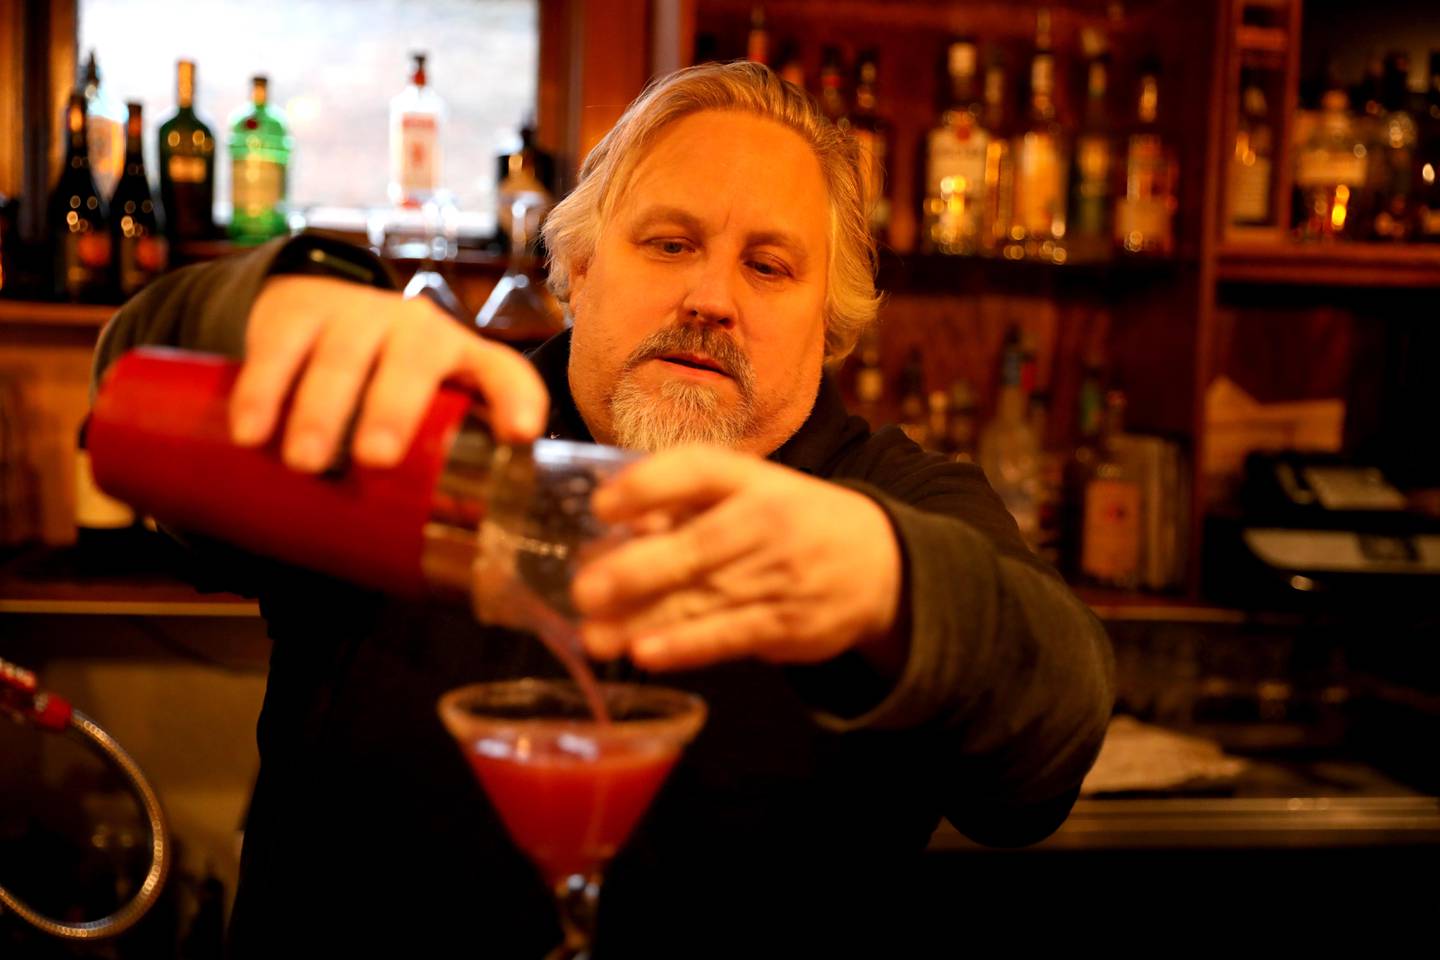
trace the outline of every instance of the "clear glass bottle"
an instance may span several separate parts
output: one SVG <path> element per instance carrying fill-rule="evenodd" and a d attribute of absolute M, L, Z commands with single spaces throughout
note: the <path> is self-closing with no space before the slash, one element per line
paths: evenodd
<path fill-rule="evenodd" d="M 86 105 L 87 129 L 87 142 L 91 169 L 100 195 L 107 204 L 123 171 L 125 152 L 125 113 L 120 104 L 110 95 L 102 82 L 95 51 L 91 50 L 86 62 L 81 85 Z"/>
<path fill-rule="evenodd" d="M 1057 117 L 1055 56 L 1050 47 L 1049 10 L 1042 7 L 1037 16 L 1037 45 L 1031 62 L 1029 118 L 1015 139 L 1014 218 L 1010 232 L 1012 240 L 1020 244 L 1025 257 L 1061 263 L 1066 260 L 1066 189 L 1068 185 L 1068 159 L 1065 136 Z"/>
<path fill-rule="evenodd" d="M 1025 541 L 1034 548 L 1039 533 L 1038 496 L 1039 472 L 1039 445 L 1027 418 L 1026 397 L 1022 383 L 1023 351 L 1019 329 L 1012 325 L 1007 332 L 1001 358 L 1001 383 L 996 416 L 982 429 L 979 445 L 979 463 L 992 486 L 1014 518 Z"/>
<path fill-rule="evenodd" d="M 1333 86 L 1322 95 L 1320 116 L 1314 132 L 1296 151 L 1295 187 L 1296 197 L 1295 209 L 1296 231 L 1301 239 L 1314 240 L 1356 239 L 1362 230 L 1351 213 L 1357 207 L 1367 179 L 1368 150 L 1364 142 L 1356 135 L 1348 108 L 1349 98 L 1343 89 Z"/>
<path fill-rule="evenodd" d="M 395 206 L 417 209 L 433 198 L 442 185 L 442 153 L 440 139 L 445 113 L 444 102 L 428 84 L 426 53 L 412 53 L 413 67 L 407 87 L 391 100 L 389 118 L 390 172 L 388 196 Z"/>
<path fill-rule="evenodd" d="M 268 78 L 262 75 L 252 78 L 252 103 L 241 109 L 231 124 L 229 149 L 232 162 L 232 217 L 229 229 L 230 238 L 241 245 L 257 244 L 288 232 L 287 177 L 293 146 L 293 142 L 282 114 L 268 103 Z"/>
<path fill-rule="evenodd" d="M 1371 173 L 1373 212 L 1369 225 L 1370 239 L 1396 242 L 1410 241 L 1414 224 L 1414 178 L 1418 131 L 1415 121 L 1409 110 L 1409 57 L 1402 51 L 1393 51 L 1385 58 L 1383 98 L 1384 112 L 1379 123 L 1377 140 L 1371 155 Z"/>
<path fill-rule="evenodd" d="M 985 156 L 982 242 L 982 252 L 988 256 L 1023 257 L 1023 246 L 1012 245 L 1011 232 L 1014 216 L 1014 193 L 1015 173 L 1014 156 L 1008 123 L 1006 71 L 1004 65 L 997 61 L 987 66 L 984 82 L 984 127 L 989 133 Z"/>
<path fill-rule="evenodd" d="M 130 102 L 128 108 L 125 168 L 110 205 L 115 277 L 122 297 L 129 298 L 165 271 L 167 263 L 167 244 L 162 232 L 162 216 L 154 201 L 144 163 L 142 146 L 143 112 L 141 103 Z"/>
<path fill-rule="evenodd" d="M 1087 260 L 1104 259 L 1111 249 L 1113 201 L 1115 169 L 1115 144 L 1111 130 L 1108 93 L 1109 89 L 1110 59 L 1108 54 L 1100 54 L 1090 60 L 1086 68 L 1086 99 L 1082 123 L 1076 137 L 1071 179 L 1067 239 L 1071 259 Z"/>
<path fill-rule="evenodd" d="M 1273 168 L 1274 134 L 1261 74 L 1257 71 L 1246 70 L 1242 75 L 1239 117 L 1228 185 L 1229 223 L 1239 226 L 1263 225 L 1273 222 L 1271 198 Z"/>
<path fill-rule="evenodd" d="M 1440 49 L 1430 52 L 1428 85 L 1426 93 L 1426 109 L 1421 118 L 1421 139 L 1420 154 L 1416 164 L 1415 239 L 1421 242 L 1440 242 Z"/>
<path fill-rule="evenodd" d="M 214 236 L 214 186 L 215 140 L 211 129 L 197 114 L 194 108 L 196 85 L 196 66 L 193 61 L 181 60 L 177 62 L 177 111 L 159 127 L 159 175 L 161 202 L 164 211 L 167 234 L 172 243 L 208 240 Z"/>
<path fill-rule="evenodd" d="M 1172 255 L 1175 249 L 1174 217 L 1177 207 L 1177 163 L 1173 147 L 1161 132 L 1158 125 L 1159 79 L 1158 65 L 1151 62 L 1142 68 L 1137 109 L 1137 125 L 1127 139 L 1124 192 L 1115 206 L 1115 238 L 1118 249 L 1131 254 Z"/>
<path fill-rule="evenodd" d="M 971 39 L 958 39 L 948 46 L 946 60 L 948 84 L 945 102 L 936 126 L 927 134 L 925 144 L 925 177 L 921 224 L 921 246 L 923 251 L 972 256 L 982 252 L 985 228 L 986 160 L 991 134 L 982 123 L 984 108 L 977 89 L 977 46 Z"/>

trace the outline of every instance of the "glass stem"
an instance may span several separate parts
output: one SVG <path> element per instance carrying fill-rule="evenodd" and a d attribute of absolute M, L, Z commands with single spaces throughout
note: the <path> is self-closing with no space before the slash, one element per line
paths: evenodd
<path fill-rule="evenodd" d="M 549 954 L 545 960 L 588 960 L 595 929 L 597 907 L 601 881 L 600 874 L 582 874 L 576 873 L 557 882 L 554 890 L 564 938 L 562 944 Z"/>

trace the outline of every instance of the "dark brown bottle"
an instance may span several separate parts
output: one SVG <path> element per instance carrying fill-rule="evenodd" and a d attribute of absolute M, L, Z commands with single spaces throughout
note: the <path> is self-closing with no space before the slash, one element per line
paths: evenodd
<path fill-rule="evenodd" d="M 115 276 L 121 297 L 129 298 L 164 271 L 167 260 L 167 245 L 162 233 L 160 210 L 152 194 L 143 158 L 142 144 L 143 116 L 141 104 L 128 102 L 125 164 L 110 207 Z"/>
<path fill-rule="evenodd" d="M 90 165 L 86 131 L 86 110 L 83 93 L 76 91 L 71 94 L 66 111 L 67 144 L 66 157 L 48 209 L 47 224 L 51 236 L 54 292 L 59 298 L 75 302 L 103 302 L 113 298 L 111 279 L 111 238 L 107 226 L 106 206 L 97 189 Z"/>

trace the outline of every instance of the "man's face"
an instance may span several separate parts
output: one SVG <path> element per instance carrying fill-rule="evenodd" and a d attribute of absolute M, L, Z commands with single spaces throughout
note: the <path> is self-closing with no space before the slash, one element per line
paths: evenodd
<path fill-rule="evenodd" d="M 686 442 L 712 442 L 765 456 L 798 430 L 813 406 L 823 361 L 828 232 L 827 192 L 820 164 L 806 141 L 777 122 L 742 113 L 705 110 L 667 126 L 637 166 L 601 234 L 589 264 L 572 264 L 571 307 L 575 319 L 568 379 L 578 409 L 598 442 L 651 450 Z"/>

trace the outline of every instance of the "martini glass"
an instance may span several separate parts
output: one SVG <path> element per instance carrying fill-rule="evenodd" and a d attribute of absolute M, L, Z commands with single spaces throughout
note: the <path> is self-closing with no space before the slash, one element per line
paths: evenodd
<path fill-rule="evenodd" d="M 545 960 L 582 960 L 589 957 L 604 867 L 624 843 L 682 751 L 703 725 L 707 708 L 699 697 L 667 688 L 628 684 L 602 684 L 600 688 L 611 722 L 594 721 L 579 688 L 567 681 L 532 678 L 472 684 L 441 696 L 438 712 L 466 757 L 517 846 L 532 860 L 555 895 L 564 938 Z"/>

